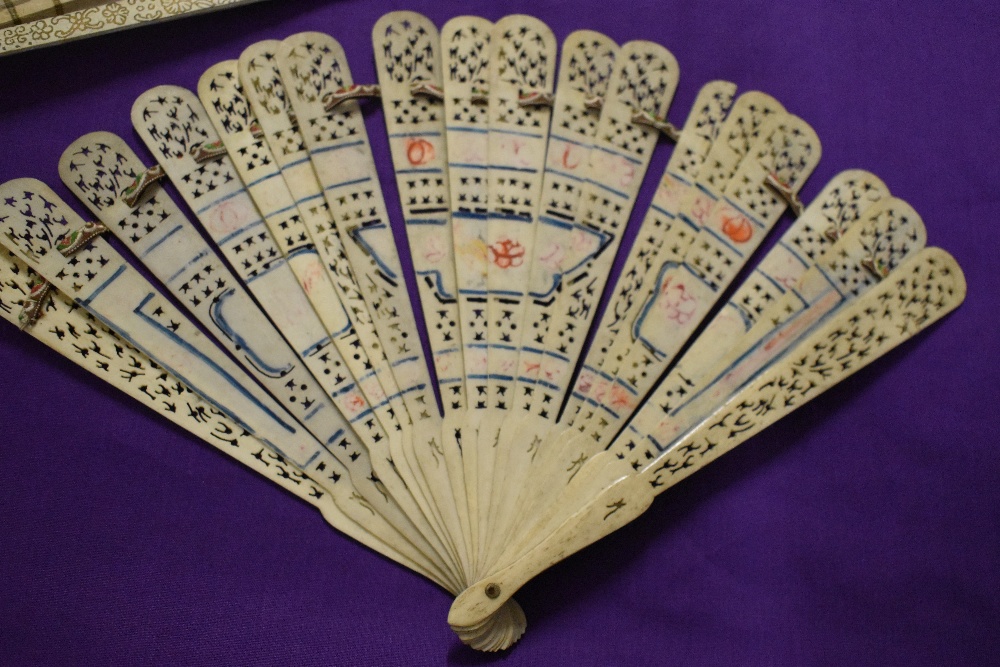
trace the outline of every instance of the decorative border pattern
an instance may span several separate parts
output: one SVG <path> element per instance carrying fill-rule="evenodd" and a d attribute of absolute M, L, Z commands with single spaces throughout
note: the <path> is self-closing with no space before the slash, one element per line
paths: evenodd
<path fill-rule="evenodd" d="M 0 31 L 0 55 L 51 45 L 104 33 L 127 29 L 149 23 L 176 18 L 186 15 L 217 10 L 229 5 L 244 4 L 259 0 L 121 0 L 102 5 L 8 27 Z"/>

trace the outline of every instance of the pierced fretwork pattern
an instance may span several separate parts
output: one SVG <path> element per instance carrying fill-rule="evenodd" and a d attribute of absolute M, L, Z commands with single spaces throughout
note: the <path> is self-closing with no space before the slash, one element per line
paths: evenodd
<path fill-rule="evenodd" d="M 58 290 L 53 290 L 39 322 L 26 330 L 29 334 L 65 357 L 126 394 L 309 503 L 330 511 L 332 498 L 325 490 L 283 457 L 252 436 L 246 429 L 229 418 L 75 302 Z M 8 252 L 0 250 L 0 316 L 17 326 L 18 303 L 25 297 L 38 276 L 22 262 Z"/>
<path fill-rule="evenodd" d="M 566 69 L 565 75 L 560 75 L 560 86 L 564 84 L 585 95 L 585 101 L 598 101 L 603 105 L 618 49 L 616 44 L 603 34 L 587 30 L 573 32 L 565 41 L 561 63 Z M 571 130 L 584 136 L 593 134 L 581 128 Z M 592 121 L 585 124 L 596 131 L 596 124 Z M 571 116 L 568 120 L 576 121 Z M 591 110 L 585 103 L 584 107 Z"/>
<path fill-rule="evenodd" d="M 965 285 L 961 270 L 948 254 L 938 248 L 928 248 L 902 266 L 887 279 L 806 338 L 782 361 L 762 373 L 710 417 L 695 431 L 685 437 L 643 471 L 643 476 L 654 489 L 674 483 L 743 442 L 932 324 L 960 304 L 965 295 Z M 644 451 L 637 460 L 645 457 Z"/>
<path fill-rule="evenodd" d="M 353 83 L 343 50 L 335 40 L 321 33 L 302 33 L 283 40 L 278 51 L 279 71 L 302 131 L 309 154 L 328 203 L 335 227 L 313 235 L 319 245 L 327 234 L 338 234 L 357 278 L 411 419 L 417 421 L 436 417 L 435 401 L 413 318 L 407 317 L 411 307 L 384 203 L 358 102 L 348 99 L 327 112 L 324 99 L 337 90 Z"/>
<path fill-rule="evenodd" d="M 776 115 L 784 113 L 784 109 L 778 101 L 768 95 L 755 91 L 750 91 L 738 97 L 699 171 L 699 181 L 718 189 L 725 188 L 744 158 L 761 135 L 761 130 L 770 119 Z"/>
<path fill-rule="evenodd" d="M 754 215 L 764 220 L 776 220 L 788 205 L 765 180 L 771 175 L 797 193 L 819 160 L 820 144 L 814 132 L 797 117 L 789 116 L 789 122 L 779 125 L 780 132 L 772 132 L 770 141 L 764 143 L 755 154 L 753 150 L 742 162 L 732 180 L 726 184 L 724 192 Z"/>
<path fill-rule="evenodd" d="M 730 327 L 724 318 L 716 318 L 657 388 L 657 394 L 667 394 L 667 403 L 646 403 L 631 422 L 631 431 L 651 435 L 665 446 L 711 409 L 720 404 L 746 380 L 780 355 L 818 321 L 858 297 L 880 281 L 884 274 L 870 269 L 872 258 L 882 249 L 882 267 L 886 274 L 924 248 L 926 236 L 922 221 L 906 203 L 893 198 L 886 198 L 871 206 L 857 224 L 848 230 L 831 248 L 828 256 L 802 273 L 790 289 L 777 297 L 752 326 L 740 322 Z M 781 255 L 780 246 L 768 256 Z M 678 391 L 683 386 L 686 395 Z"/>
<path fill-rule="evenodd" d="M 30 179 L 19 179 L 0 185 L 0 230 L 2 241 L 15 255 L 65 294 L 111 325 L 134 345 L 149 354 L 155 349 L 157 361 L 204 396 L 212 396 L 219 408 L 302 467 L 320 455 L 318 442 L 305 430 L 300 428 L 282 407 L 256 386 L 253 380 L 208 341 L 187 318 L 164 298 L 103 239 L 95 237 L 68 259 L 53 250 L 56 240 L 68 230 L 80 228 L 84 222 L 43 183 Z M 103 258 L 104 265 L 93 278 L 83 281 L 76 275 L 87 259 Z"/>
<path fill-rule="evenodd" d="M 361 289 L 378 333 L 378 340 L 390 364 L 398 390 L 398 396 L 405 405 L 407 419 L 398 413 L 403 432 L 389 436 L 392 472 L 383 468 L 382 478 L 424 538 L 434 545 L 431 550 L 442 556 L 445 568 L 456 572 L 454 551 L 445 547 L 425 517 L 434 515 L 423 491 L 414 456 L 415 439 L 410 436 L 409 421 L 432 427 L 440 418 L 412 311 L 358 101 L 349 99 L 327 109 L 332 94 L 354 83 L 341 45 L 328 35 L 311 32 L 289 36 L 278 46 L 277 57 L 279 72 L 304 138 L 312 165 L 331 213 L 332 227 L 313 233 L 318 245 L 329 235 L 338 235 Z"/>
<path fill-rule="evenodd" d="M 665 172 L 678 174 L 690 179 L 697 178 L 707 157 L 721 130 L 733 105 L 736 92 L 735 84 L 725 81 L 713 81 L 706 84 L 701 88 L 672 153 Z"/>
<path fill-rule="evenodd" d="M 486 304 L 488 250 L 487 245 L 487 224 L 488 106 L 478 99 L 488 87 L 491 23 L 479 17 L 461 17 L 447 22 L 441 32 L 442 56 L 445 77 L 443 82 L 450 205 L 457 294 L 467 401 L 468 406 L 481 409 L 487 406 L 487 327 Z"/>
<path fill-rule="evenodd" d="M 692 185 L 686 179 L 696 177 L 726 117 L 735 93 L 735 86 L 729 82 L 715 81 L 702 87 L 689 114 L 676 145 L 616 284 L 612 291 L 612 298 L 597 329 L 580 371 L 562 419 L 567 425 L 572 424 L 599 374 L 607 353 L 633 309 L 640 290 L 665 244 L 666 251 L 679 259 L 698 231 L 677 216 L 677 210 L 684 191 Z"/>
<path fill-rule="evenodd" d="M 394 12 L 383 17 L 373 29 L 376 63 L 389 141 L 418 288 L 444 409 L 448 412 L 465 407 L 464 367 L 455 270 L 445 136 L 445 108 L 443 100 L 414 92 L 414 85 L 441 85 L 440 41 L 437 30 L 427 18 L 411 12 Z"/>
<path fill-rule="evenodd" d="M 677 85 L 678 69 L 676 61 L 665 48 L 649 42 L 628 42 L 619 52 L 596 134 L 595 148 L 590 153 L 587 182 L 582 193 L 577 217 L 581 224 L 606 236 L 597 254 L 582 263 L 570 274 L 563 274 L 564 288 L 551 310 L 553 317 L 546 339 L 546 349 L 553 353 L 542 360 L 535 402 L 539 416 L 544 411 L 552 421 L 569 385 L 574 360 L 578 357 L 595 312 L 621 238 L 621 230 L 630 214 L 657 139 L 653 129 L 632 122 L 633 115 L 640 111 L 659 117 L 665 116 Z"/>
<path fill-rule="evenodd" d="M 643 226 L 631 254 L 644 256 L 642 271 L 629 258 L 622 275 L 628 278 L 605 312 L 615 316 L 607 330 L 600 330 L 591 349 L 601 356 L 600 365 L 588 358 L 585 368 L 591 372 L 590 379 L 584 378 L 584 385 L 603 387 L 603 380 L 611 380 L 620 360 L 611 351 L 631 347 L 634 342 L 631 330 L 639 313 L 639 305 L 651 297 L 646 276 L 657 275 L 659 267 L 681 262 L 710 212 L 714 200 L 687 179 L 694 179 L 723 189 L 759 134 L 764 121 L 783 110 L 781 105 L 767 95 L 754 91 L 742 95 L 732 104 L 733 86 L 723 81 L 705 86 L 686 124 L 650 211 L 651 221 L 655 226 L 664 216 L 670 223 L 663 237 L 647 233 Z M 726 116 L 730 103 L 732 111 Z"/>
<path fill-rule="evenodd" d="M 570 410 L 576 403 L 567 407 L 567 416 L 573 421 L 593 415 L 614 379 L 624 351 L 635 345 L 633 330 L 642 304 L 652 298 L 649 277 L 656 277 L 667 266 L 681 262 L 704 224 L 716 200 L 700 183 L 710 184 L 719 189 L 725 186 L 754 142 L 758 140 L 764 121 L 784 110 L 776 100 L 756 91 L 745 93 L 732 102 L 733 86 L 725 82 L 715 82 L 705 86 L 686 123 L 647 217 L 653 225 L 659 223 L 667 227 L 662 237 L 647 232 L 645 227 L 641 227 L 614 296 L 608 306 L 605 319 L 613 316 L 608 329 L 599 331 L 591 348 L 592 354 L 600 356 L 600 364 L 589 356 L 575 385 L 588 404 L 579 418 Z M 631 260 L 641 253 L 643 257 L 641 268 Z"/>
<path fill-rule="evenodd" d="M 574 478 L 573 490 L 567 489 L 571 506 L 562 510 L 562 515 L 574 517 L 570 522 L 549 521 L 552 533 L 520 560 L 529 567 L 549 559 L 539 554 L 550 553 L 569 554 L 604 536 L 641 514 L 657 495 L 693 473 L 926 328 L 958 306 L 965 296 L 964 276 L 950 255 L 938 249 L 928 249 L 899 269 L 897 273 L 808 336 L 783 361 L 766 370 L 662 455 L 650 442 L 641 440 L 631 445 L 628 456 L 601 455 L 589 465 L 590 473 Z M 515 576 L 526 579 L 531 572 L 518 572 Z"/>
<path fill-rule="evenodd" d="M 713 95 L 703 102 L 701 97 L 685 127 L 654 204 L 673 216 L 669 237 L 660 243 L 649 270 L 632 279 L 636 283 L 630 294 L 631 307 L 622 307 L 617 301 L 608 306 L 618 312 L 614 346 L 628 345 L 631 338 L 628 330 L 633 326 L 639 305 L 650 296 L 650 286 L 644 279 L 668 263 L 681 261 L 711 211 L 713 199 L 695 185 L 702 183 L 720 191 L 726 186 L 753 143 L 759 140 L 761 129 L 766 120 L 784 111 L 779 103 L 765 94 L 753 91 L 743 94 L 732 103 L 732 84 L 722 84 L 725 90 L 718 99 Z M 732 107 L 727 117 L 722 118 L 731 103 Z M 639 239 L 644 239 L 644 230 L 640 228 Z"/>
<path fill-rule="evenodd" d="M 162 154 L 157 156 L 165 170 L 213 240 L 311 373 L 313 379 L 300 378 L 304 386 L 319 385 L 326 400 L 332 400 L 336 407 L 317 411 L 312 426 L 317 437 L 325 443 L 335 439 L 336 434 L 352 427 L 365 444 L 374 447 L 385 438 L 385 433 L 371 413 L 371 407 L 346 367 L 344 361 L 299 285 L 293 272 L 239 177 L 225 197 L 199 202 L 183 179 L 196 165 L 194 157 L 189 155 L 175 158 Z M 137 100 L 133 112 L 136 128 L 151 150 L 157 149 L 150 126 L 139 122 L 141 118 L 176 117 L 188 114 L 186 123 L 212 144 L 220 141 L 201 104 L 192 92 L 176 87 L 161 86 L 145 93 Z M 340 453 L 340 461 L 346 465 L 363 458 L 359 465 L 368 466 L 368 450 L 356 449 L 350 453 Z M 237 171 L 230 157 L 225 152 L 211 161 L 227 171 Z"/>
<path fill-rule="evenodd" d="M 487 337 L 490 346 L 488 354 L 488 405 L 495 410 L 506 410 L 512 403 L 523 319 L 521 306 L 528 289 L 536 229 L 536 217 L 542 184 L 552 111 L 548 106 L 521 106 L 519 100 L 533 94 L 551 94 L 555 83 L 557 43 L 551 31 L 541 21 L 522 15 L 504 17 L 494 27 L 491 39 L 489 98 L 489 138 L 487 254 Z"/>
<path fill-rule="evenodd" d="M 723 197 L 715 197 L 701 229 L 680 265 L 664 264 L 655 282 L 654 296 L 643 305 L 632 332 L 639 343 L 626 350 L 616 344 L 603 370 L 615 378 L 605 391 L 602 404 L 583 428 L 590 433 L 595 420 L 608 421 L 599 431 L 605 439 L 613 435 L 646 394 L 762 241 L 767 232 L 775 225 L 785 204 L 761 205 L 757 189 L 746 185 L 757 180 L 766 189 L 765 180 L 776 164 L 796 170 L 793 182 L 799 187 L 818 162 L 820 150 L 819 141 L 810 127 L 792 115 L 770 120 L 761 131 L 762 137 L 739 166 Z M 746 195 L 756 211 L 749 210 L 738 195 Z M 729 186 L 738 194 L 730 197 Z"/>
<path fill-rule="evenodd" d="M 326 400 L 323 391 L 312 379 L 308 371 L 258 308 L 237 279 L 221 261 L 193 225 L 159 185 L 152 183 L 140 204 L 133 210 L 119 198 L 121 193 L 145 168 L 128 146 L 117 136 L 109 133 L 92 133 L 76 141 L 67 149 L 60 163 L 60 172 L 67 185 L 167 288 L 202 325 L 216 336 L 282 404 L 305 425 L 312 430 L 309 418 L 316 406 Z M 143 235 L 136 233 L 137 220 L 152 220 L 142 226 Z"/>
<path fill-rule="evenodd" d="M 727 304 L 706 328 L 697 345 L 709 345 L 700 341 L 711 339 L 718 340 L 746 331 L 757 322 L 761 314 L 797 282 L 809 267 L 821 260 L 832 243 L 865 213 L 874 204 L 888 195 L 888 191 L 882 182 L 872 174 L 856 170 L 841 173 L 831 181 L 789 229 L 733 294 Z M 827 233 L 832 227 L 838 233 L 832 236 Z"/>
<path fill-rule="evenodd" d="M 249 126 L 256 122 L 239 82 L 236 61 L 226 61 L 208 69 L 198 86 L 209 117 L 213 120 L 247 190 L 263 217 L 268 229 L 327 333 L 332 337 L 335 348 L 324 352 L 336 367 L 344 367 L 353 379 L 382 426 L 382 432 L 391 431 L 397 424 L 385 399 L 385 394 L 358 342 L 345 308 L 316 251 L 300 210 L 267 144 L 253 135 Z M 372 433 L 371 440 L 377 443 L 383 440 L 383 432 Z M 355 396 L 348 393 L 349 405 L 361 407 Z M 385 453 L 377 450 L 372 455 L 376 460 Z M 354 414 L 340 406 L 341 411 L 348 416 Z M 246 114 L 248 122 L 241 123 L 242 113 Z M 239 111 L 241 116 L 232 118 L 233 110 Z M 345 391 L 335 387 L 332 391 Z"/>
<path fill-rule="evenodd" d="M 7 182 L 0 190 L 4 196 L 0 200 L 0 229 L 5 239 L 4 244 L 17 252 L 19 257 L 33 263 L 54 280 L 59 280 L 59 287 L 73 298 L 83 298 L 110 278 L 125 269 L 126 263 L 104 240 L 96 238 L 69 258 L 64 258 L 54 247 L 60 237 L 83 224 L 46 186 L 29 178 Z"/>
<path fill-rule="evenodd" d="M 585 261 L 601 250 L 607 238 L 595 230 L 578 222 L 577 213 L 601 113 L 619 47 L 606 36 L 590 31 L 579 31 L 571 34 L 564 42 L 561 56 L 560 79 L 556 89 L 551 130 L 539 205 L 539 215 L 530 268 L 530 296 L 519 319 L 527 325 L 521 333 L 518 378 L 525 386 L 517 387 L 522 409 L 528 410 L 541 367 L 545 338 L 551 318 L 550 309 L 562 287 L 563 275 L 577 269 L 580 262 Z"/>
<path fill-rule="evenodd" d="M 335 227 L 320 184 L 313 170 L 305 144 L 294 121 L 277 65 L 276 52 L 281 42 L 271 40 L 257 43 L 247 48 L 241 56 L 239 66 L 241 83 L 287 185 L 293 196 L 308 233 L 346 309 L 352 328 L 337 336 L 338 348 L 342 342 L 354 350 L 349 353 L 341 348 L 345 361 L 369 397 L 376 395 L 379 387 L 368 387 L 368 383 L 377 382 L 383 393 L 390 397 L 387 409 L 395 410 L 397 415 L 405 415 L 406 411 L 388 361 L 379 343 L 375 327 L 363 295 L 344 251 L 339 235 L 328 231 Z M 400 428 L 397 418 L 394 428 Z"/>
<path fill-rule="evenodd" d="M 374 508 L 393 525 L 407 525 L 396 508 L 388 504 L 388 498 L 369 467 L 358 461 L 362 454 L 349 432 L 341 431 L 326 444 L 350 459 L 350 478 L 344 478 L 345 468 L 306 431 L 299 428 L 292 418 L 233 363 L 206 340 L 196 328 L 101 239 L 94 239 L 88 243 L 117 260 L 121 267 L 99 285 L 80 294 L 75 300 L 146 354 L 156 350 L 155 362 L 207 397 L 244 431 L 259 438 L 272 452 L 259 448 L 252 455 L 267 466 L 282 465 L 287 461 L 311 475 L 318 485 L 334 496 L 341 511 L 355 519 L 360 518 L 359 509 L 369 513 Z M 338 512 L 326 506 L 325 517 L 348 534 L 411 566 L 413 561 L 401 559 L 396 547 L 413 552 L 413 547 L 380 518 L 366 522 L 367 531 L 359 530 L 356 524 L 342 521 Z M 0 187 L 5 202 L 15 191 L 32 195 L 28 201 L 46 201 L 52 211 L 75 228 L 82 223 L 44 184 L 23 178 Z M 100 364 L 112 356 L 99 340 L 76 341 L 76 332 L 66 327 L 65 336 L 71 353 Z M 0 208 L 6 239 L 17 238 L 16 230 L 38 228 L 29 206 L 9 213 Z M 36 255 L 23 253 L 23 245 L 11 248 L 20 259 L 34 264 Z M 192 407 L 192 419 L 212 420 L 210 414 Z M 49 275 L 57 290 L 66 289 L 66 280 Z M 224 423 L 217 436 L 237 438 Z M 49 253 L 48 267 L 55 268 L 59 253 Z M 284 468 L 289 480 L 295 483 L 290 468 Z M 170 388 L 179 398 L 181 388 Z"/>

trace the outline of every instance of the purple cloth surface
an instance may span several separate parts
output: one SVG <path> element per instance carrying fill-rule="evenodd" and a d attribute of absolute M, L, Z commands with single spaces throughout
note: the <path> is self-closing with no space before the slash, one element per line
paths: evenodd
<path fill-rule="evenodd" d="M 316 511 L 77 368 L 8 324 L 0 326 L 3 431 L 0 451 L 0 664 L 317 665 L 541 665 L 682 664 L 686 665 L 999 664 L 1000 508 L 997 415 L 1000 384 L 996 219 L 1000 195 L 1000 46 L 1000 9 L 988 2 L 779 2 L 611 3 L 605 1 L 437 3 L 417 0 L 403 7 L 361 0 L 288 0 L 261 3 L 0 59 L 0 182 L 23 176 L 39 177 L 83 213 L 57 176 L 57 161 L 65 146 L 87 131 L 108 130 L 122 135 L 147 162 L 150 156 L 130 128 L 129 109 L 140 92 L 164 82 L 194 88 L 202 71 L 254 42 L 306 30 L 330 32 L 345 48 L 356 81 L 373 81 L 370 28 L 385 11 L 404 7 L 427 14 L 438 26 L 457 14 L 531 13 L 550 25 L 560 40 L 577 28 L 597 29 L 619 42 L 644 38 L 664 44 L 678 59 L 682 79 L 669 118 L 681 124 L 700 85 L 718 77 L 770 93 L 817 129 L 825 155 L 803 192 L 806 202 L 843 168 L 868 168 L 925 218 L 930 243 L 950 250 L 965 270 L 970 296 L 955 314 L 664 495 L 637 521 L 541 575 L 516 596 L 528 616 L 528 632 L 512 651 L 489 657 L 462 646 L 445 623 L 451 598 L 440 589 L 330 529 Z M 380 110 L 368 113 L 369 129 L 394 223 L 401 222 Z M 638 225 L 671 149 L 659 145 L 632 221 Z"/>

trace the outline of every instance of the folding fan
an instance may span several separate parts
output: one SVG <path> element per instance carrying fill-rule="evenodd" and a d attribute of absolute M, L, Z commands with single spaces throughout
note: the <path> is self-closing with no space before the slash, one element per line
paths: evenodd
<path fill-rule="evenodd" d="M 154 161 L 147 165 L 122 138 L 106 132 L 89 133 L 66 148 L 58 167 L 65 184 L 94 218 L 87 223 L 47 184 L 23 178 L 0 185 L 0 298 L 22 304 L 4 317 L 81 366 L 319 508 L 330 525 L 457 595 L 448 622 L 463 641 L 483 651 L 507 648 L 522 635 L 527 621 L 512 595 L 535 574 L 641 515 L 655 496 L 935 322 L 960 304 L 966 292 L 962 272 L 946 251 L 928 247 L 921 217 L 871 173 L 852 169 L 833 178 L 807 206 L 798 195 L 820 158 L 820 141 L 809 126 L 768 95 L 718 80 L 704 84 L 680 129 L 665 120 L 679 80 L 678 63 L 665 47 L 640 40 L 619 45 L 593 30 L 573 32 L 561 45 L 538 19 L 514 14 L 495 22 L 460 16 L 438 29 L 418 13 L 393 11 L 372 30 L 378 83 L 355 84 L 343 48 L 329 35 L 309 32 L 255 44 L 208 69 L 192 87 L 156 86 L 135 101 L 131 121 Z M 661 133 L 675 146 L 630 248 L 622 241 Z M 391 154 L 376 156 L 369 143 L 364 108 L 381 103 Z M 375 161 L 392 160 L 403 219 L 391 222 Z M 405 232 L 408 248 L 396 248 L 393 223 Z M 621 253 L 625 269 L 611 281 L 612 265 Z M 161 180 L 169 179 L 182 201 L 174 201 Z"/>

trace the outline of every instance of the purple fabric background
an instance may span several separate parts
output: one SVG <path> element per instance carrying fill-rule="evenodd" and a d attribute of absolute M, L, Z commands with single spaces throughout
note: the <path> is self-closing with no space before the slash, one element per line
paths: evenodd
<path fill-rule="evenodd" d="M 925 217 L 930 242 L 953 252 L 966 272 L 970 296 L 959 312 L 661 497 L 640 520 L 538 577 L 516 596 L 529 616 L 528 633 L 512 651 L 491 658 L 461 646 L 445 622 L 451 599 L 436 587 L 327 528 L 317 512 L 102 384 L 5 323 L 0 328 L 3 433 L 0 444 L 0 664 L 474 665 L 747 664 L 983 664 L 999 662 L 1000 468 L 998 461 L 998 270 L 1000 11 L 993 3 L 818 1 L 653 3 L 598 0 L 472 3 L 288 0 L 257 4 L 0 59 L 0 181 L 25 176 L 41 178 L 72 202 L 57 176 L 57 158 L 71 141 L 90 130 L 111 130 L 149 159 L 130 127 L 128 112 L 138 93 L 162 82 L 194 87 L 202 71 L 255 41 L 305 30 L 327 31 L 343 43 L 357 82 L 374 80 L 369 30 L 380 15 L 397 7 L 421 11 L 440 25 L 456 14 L 532 13 L 548 23 L 560 39 L 579 27 L 602 31 L 616 40 L 652 39 L 670 48 L 681 66 L 681 83 L 669 118 L 681 124 L 701 83 L 717 77 L 769 92 L 814 126 L 824 144 L 824 158 L 803 192 L 808 202 L 837 171 L 869 168 Z M 380 111 L 367 117 L 390 211 L 400 220 Z M 652 161 L 650 186 L 670 155 L 664 143 Z M 636 208 L 642 214 L 652 194 L 646 187 Z"/>

